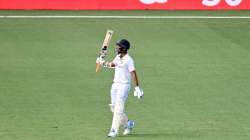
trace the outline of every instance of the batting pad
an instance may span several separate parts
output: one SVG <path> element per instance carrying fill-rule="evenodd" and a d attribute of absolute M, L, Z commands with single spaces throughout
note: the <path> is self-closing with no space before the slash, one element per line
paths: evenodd
<path fill-rule="evenodd" d="M 124 110 L 124 101 L 117 101 L 115 105 L 113 116 L 112 124 L 112 128 L 117 132 L 119 131 L 119 127 L 120 127 L 124 119 L 124 113 L 125 115 Z"/>
<path fill-rule="evenodd" d="M 113 114 L 114 112 L 115 105 L 113 104 L 109 104 L 110 109 Z"/>

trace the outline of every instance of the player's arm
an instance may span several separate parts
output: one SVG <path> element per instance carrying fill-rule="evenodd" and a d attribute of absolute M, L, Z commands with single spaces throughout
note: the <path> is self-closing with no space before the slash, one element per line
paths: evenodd
<path fill-rule="evenodd" d="M 135 86 L 134 95 L 135 96 L 139 97 L 137 98 L 140 99 L 141 99 L 144 94 L 143 90 L 139 87 L 139 82 L 136 71 L 134 70 L 130 72 Z"/>
<path fill-rule="evenodd" d="M 114 68 L 115 66 L 116 65 L 112 62 L 106 61 L 105 60 L 103 64 L 100 64 L 104 67 L 109 68 Z"/>
<path fill-rule="evenodd" d="M 135 86 L 136 87 L 140 86 L 139 85 L 139 83 L 136 71 L 134 70 L 130 72 Z"/>
<path fill-rule="evenodd" d="M 135 86 L 134 95 L 135 96 L 139 97 L 137 98 L 140 99 L 141 99 L 144 93 L 143 94 L 143 90 L 139 87 L 139 82 L 138 77 L 136 71 L 134 67 L 133 61 L 132 60 L 130 64 L 129 62 L 129 68 L 132 79 Z"/>
<path fill-rule="evenodd" d="M 102 66 L 108 68 L 114 68 L 115 66 L 116 65 L 112 62 L 107 61 L 102 58 L 104 57 L 98 57 L 96 61 L 96 63 L 98 63 Z"/>

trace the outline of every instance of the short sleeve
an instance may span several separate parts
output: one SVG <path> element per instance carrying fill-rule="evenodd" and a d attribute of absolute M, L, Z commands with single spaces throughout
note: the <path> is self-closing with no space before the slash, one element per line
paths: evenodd
<path fill-rule="evenodd" d="M 112 63 L 116 65 L 117 65 L 117 60 L 118 60 L 117 56 L 113 59 Z"/>
<path fill-rule="evenodd" d="M 128 68 L 129 72 L 131 72 L 135 70 L 134 62 L 133 59 L 129 59 L 128 64 Z"/>

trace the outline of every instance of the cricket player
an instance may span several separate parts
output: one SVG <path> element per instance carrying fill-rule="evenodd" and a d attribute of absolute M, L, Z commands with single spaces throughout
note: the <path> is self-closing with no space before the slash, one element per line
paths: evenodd
<path fill-rule="evenodd" d="M 135 87 L 134 96 L 137 96 L 139 100 L 140 99 L 141 99 L 143 95 L 143 91 L 139 88 L 139 84 L 135 68 L 133 59 L 131 57 L 128 53 L 128 51 L 130 48 L 130 44 L 128 40 L 124 39 L 123 39 L 116 43 L 116 49 L 117 55 L 113 60 L 112 62 L 105 61 L 101 56 L 97 58 L 96 63 L 100 64 L 104 67 L 110 68 L 114 68 L 115 72 L 113 82 L 110 93 L 111 97 L 111 104 L 109 104 L 111 111 L 113 115 L 112 125 L 109 134 L 108 132 L 108 137 L 114 137 L 118 136 L 120 126 L 121 127 L 125 128 L 124 129 L 123 135 L 127 135 L 130 134 L 135 124 L 134 121 L 128 119 L 128 118 L 125 112 L 125 103 L 127 99 L 131 86 L 131 80 L 133 80 Z"/>

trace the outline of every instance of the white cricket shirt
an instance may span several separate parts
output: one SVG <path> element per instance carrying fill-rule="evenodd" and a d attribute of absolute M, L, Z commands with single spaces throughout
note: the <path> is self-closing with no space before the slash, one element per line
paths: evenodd
<path fill-rule="evenodd" d="M 119 55 L 116 56 L 112 62 L 115 64 L 115 73 L 113 82 L 116 83 L 126 84 L 130 84 L 131 82 L 131 76 L 130 72 L 134 71 L 135 70 L 134 63 L 133 59 L 127 54 L 121 58 L 120 57 Z"/>

